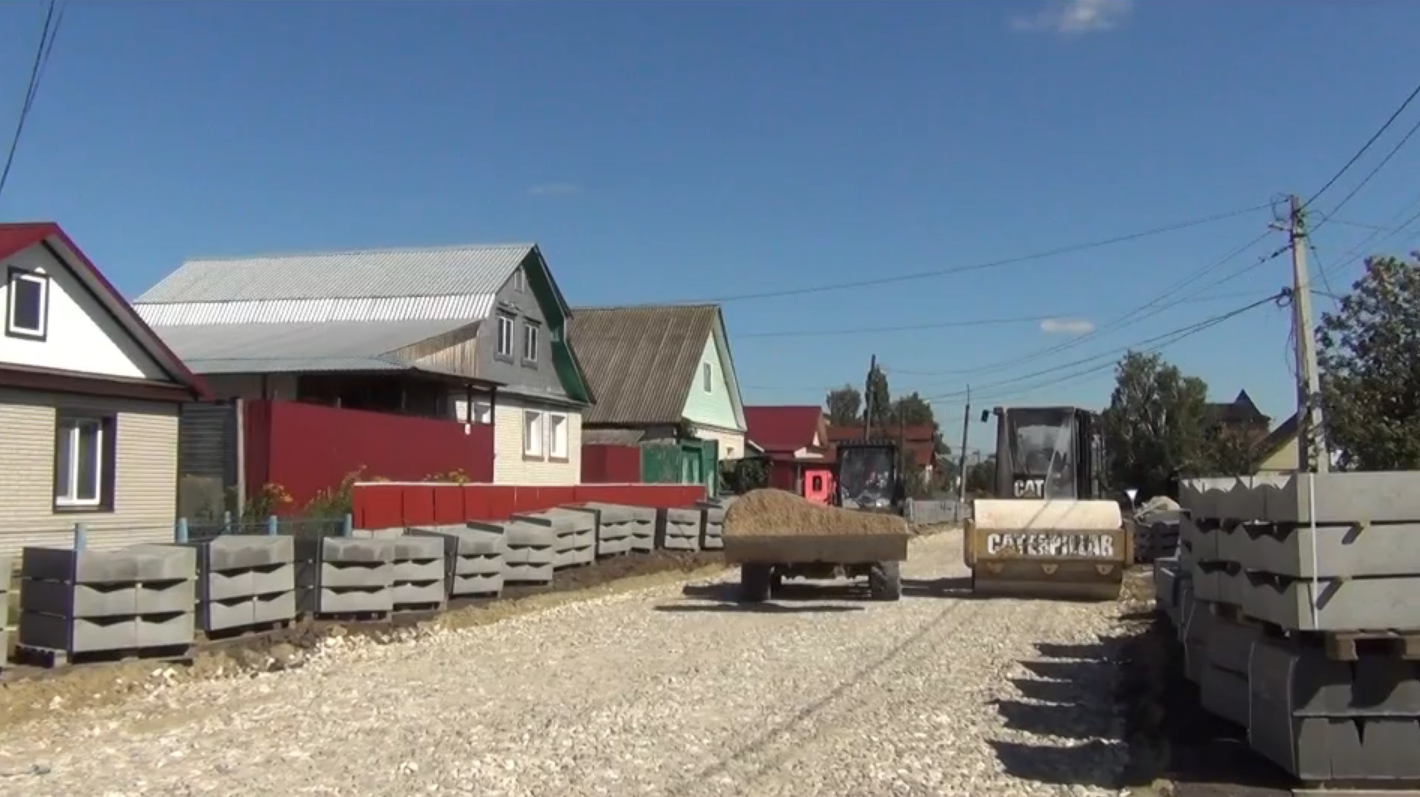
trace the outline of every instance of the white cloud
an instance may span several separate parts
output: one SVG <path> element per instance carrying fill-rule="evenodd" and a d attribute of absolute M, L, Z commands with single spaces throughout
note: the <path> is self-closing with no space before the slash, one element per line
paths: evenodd
<path fill-rule="evenodd" d="M 1033 14 L 1013 16 L 1010 27 L 1019 31 L 1044 31 L 1067 35 L 1073 35 L 1110 30 L 1116 27 L 1131 13 L 1134 0 L 1046 0 L 1048 4 Z"/>
<path fill-rule="evenodd" d="M 1085 334 L 1094 330 L 1095 326 L 1092 322 L 1086 319 L 1060 318 L 1044 319 L 1040 324 L 1041 331 L 1050 334 Z"/>
<path fill-rule="evenodd" d="M 582 187 L 574 183 L 547 183 L 530 186 L 526 191 L 530 196 L 541 197 L 569 196 L 582 193 Z"/>

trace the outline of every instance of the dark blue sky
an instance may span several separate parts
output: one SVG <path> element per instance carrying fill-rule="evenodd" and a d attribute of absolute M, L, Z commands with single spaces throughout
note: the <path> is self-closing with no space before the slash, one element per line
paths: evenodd
<path fill-rule="evenodd" d="M 71 2 L 12 176 L 0 201 L 0 217 L 58 219 L 128 295 L 137 295 L 190 255 L 475 242 L 538 241 L 574 305 L 723 297 L 943 269 L 1102 239 L 1268 202 L 1278 192 L 1311 193 L 1342 165 L 1420 80 L 1413 56 L 1420 4 L 1403 0 L 1075 0 L 1098 14 L 1061 27 L 1050 0 L 1010 2 L 467 2 Z M 958 392 L 969 381 L 987 401 L 1105 403 L 1111 376 L 1103 371 L 1031 393 L 1045 378 L 1006 382 L 1061 363 L 1100 357 L 1059 371 L 1067 375 L 1113 359 L 1111 351 L 1264 297 L 1289 279 L 1284 257 L 1215 288 L 1205 288 L 1285 242 L 1279 233 L 1182 291 L 1207 296 L 1025 363 L 1001 365 L 1072 338 L 1031 320 L 985 326 L 848 333 L 843 330 L 1048 315 L 1102 326 L 1264 232 L 1272 215 L 1265 210 L 1188 230 L 999 268 L 850 290 L 726 303 L 727 318 L 747 402 L 817 403 L 828 386 L 861 380 L 870 353 L 887 364 L 894 390 L 945 396 L 938 411 L 959 418 Z M 1166 350 L 1224 399 L 1245 387 L 1275 416 L 1291 411 L 1286 312 L 1265 308 Z M 1314 240 L 1338 288 L 1357 272 L 1340 258 L 1371 232 L 1343 221 L 1382 225 L 1420 207 L 1420 145 L 1405 148 Z M 0 124 L 9 135 L 43 9 L 37 2 L 0 3 Z M 1420 115 L 1420 104 L 1317 206 L 1328 211 Z M 1375 245 L 1398 252 L 1407 248 L 1408 231 Z M 833 336 L 756 336 L 828 329 Z"/>

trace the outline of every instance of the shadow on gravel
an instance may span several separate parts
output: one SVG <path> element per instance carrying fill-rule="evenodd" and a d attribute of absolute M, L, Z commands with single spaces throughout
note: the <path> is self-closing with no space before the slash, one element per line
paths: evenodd
<path fill-rule="evenodd" d="M 723 603 L 699 604 L 664 604 L 653 607 L 654 611 L 668 613 L 753 613 L 786 614 L 840 613 L 865 611 L 863 606 L 824 605 L 787 605 L 770 602 L 755 604 Z"/>
<path fill-rule="evenodd" d="M 731 612 L 754 613 L 835 613 L 863 611 L 866 607 L 858 605 L 842 605 L 842 602 L 866 602 L 867 592 L 852 585 L 788 582 L 773 594 L 771 601 L 762 603 L 743 603 L 739 601 L 739 584 L 722 582 L 710 584 L 693 584 L 683 587 L 682 594 L 687 598 L 710 602 L 706 603 L 679 603 L 663 604 L 653 607 L 655 611 L 674 613 L 716 613 Z"/>
<path fill-rule="evenodd" d="M 1037 644 L 1039 658 L 1019 663 L 1035 677 L 1012 680 L 1026 701 L 999 701 L 996 708 L 1009 728 L 1062 740 L 1061 747 L 992 742 L 999 761 L 1009 774 L 1043 783 L 1129 789 L 1137 794 L 1152 794 L 1157 781 L 1170 781 L 1176 797 L 1278 797 L 1289 794 L 1293 783 L 1286 774 L 1248 749 L 1243 729 L 1202 711 L 1197 688 L 1183 677 L 1182 653 L 1171 624 L 1148 613 L 1131 616 L 1132 633 L 1093 645 Z M 1091 727 L 1091 713 L 1080 710 L 1088 702 L 1097 705 L 1099 692 L 1113 681 L 1116 701 L 1125 718 L 1129 758 L 1122 777 L 1110 777 L 1100 763 L 1112 759 L 1107 743 L 1076 740 L 1111 736 L 1109 727 Z"/>

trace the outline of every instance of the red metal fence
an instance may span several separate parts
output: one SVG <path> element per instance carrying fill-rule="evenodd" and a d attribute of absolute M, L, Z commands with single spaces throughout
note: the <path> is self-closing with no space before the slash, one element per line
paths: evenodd
<path fill-rule="evenodd" d="M 634 446 L 603 444 L 584 444 L 582 449 L 581 470 L 581 482 L 585 484 L 638 483 L 642 480 L 642 452 L 640 446 Z"/>
<path fill-rule="evenodd" d="M 570 504 L 594 501 L 660 508 L 689 506 L 706 497 L 705 487 L 696 485 L 629 484 L 588 484 L 544 487 L 479 484 L 409 483 L 370 482 L 356 484 L 352 496 L 353 521 L 356 528 L 376 529 L 425 524 L 456 524 L 471 520 L 500 520 L 519 512 L 532 512 Z"/>
<path fill-rule="evenodd" d="M 349 475 L 360 470 L 365 476 L 418 482 L 450 471 L 462 471 L 471 481 L 489 483 L 493 477 L 493 426 L 475 424 L 466 427 L 463 423 L 275 400 L 251 400 L 244 402 L 245 477 L 251 491 L 267 484 L 280 484 L 292 497 L 291 507 L 300 508 L 321 491 L 336 487 Z"/>

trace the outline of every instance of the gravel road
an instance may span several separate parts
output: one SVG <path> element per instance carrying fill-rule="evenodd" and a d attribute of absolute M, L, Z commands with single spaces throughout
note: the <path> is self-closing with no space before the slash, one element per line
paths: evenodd
<path fill-rule="evenodd" d="M 916 540 L 906 570 L 908 595 L 898 604 L 869 603 L 847 591 L 805 588 L 754 611 L 730 604 L 729 578 L 602 597 L 484 626 L 386 646 L 334 640 L 301 669 L 242 679 L 181 683 L 120 707 L 59 715 L 0 734 L 0 795 L 128 797 L 155 795 L 485 795 L 489 797 L 622 795 L 772 797 L 1107 794 L 1124 759 L 1112 697 L 1113 668 L 1101 662 L 1101 641 L 1118 627 L 1115 605 L 971 599 L 961 594 L 960 533 Z"/>

